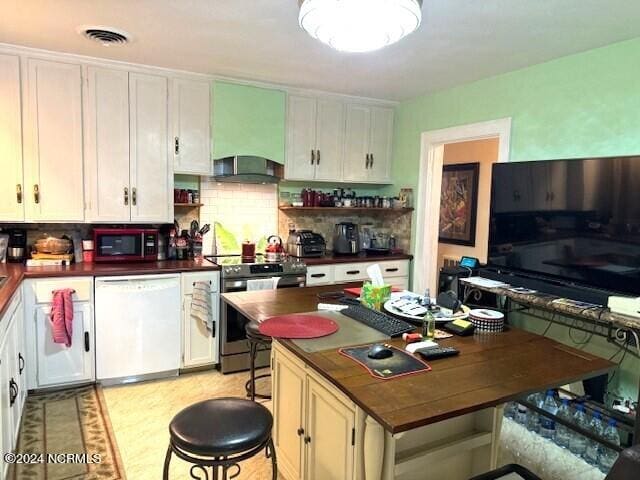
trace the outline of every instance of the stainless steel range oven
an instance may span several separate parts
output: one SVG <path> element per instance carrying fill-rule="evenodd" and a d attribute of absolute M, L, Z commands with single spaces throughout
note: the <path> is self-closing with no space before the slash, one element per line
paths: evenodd
<path fill-rule="evenodd" d="M 214 256 L 206 258 L 221 266 L 221 293 L 247 291 L 247 280 L 279 277 L 278 288 L 293 288 L 304 287 L 306 283 L 306 265 L 298 260 L 288 260 L 280 262 L 265 262 L 262 256 L 258 256 L 249 263 L 243 263 L 240 256 Z M 245 326 L 249 321 L 246 317 L 225 302 L 221 302 L 220 315 L 220 344 L 221 358 L 220 363 L 222 373 L 230 373 L 249 369 L 249 350 L 245 332 Z M 270 361 L 270 352 L 267 350 L 259 352 L 256 361 L 256 367 L 268 366 Z"/>

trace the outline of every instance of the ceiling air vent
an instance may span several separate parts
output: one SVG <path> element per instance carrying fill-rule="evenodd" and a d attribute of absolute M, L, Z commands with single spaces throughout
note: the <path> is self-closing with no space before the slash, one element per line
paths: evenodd
<path fill-rule="evenodd" d="M 104 46 L 119 45 L 123 45 L 129 42 L 131 38 L 129 34 L 121 30 L 109 27 L 97 26 L 85 26 L 79 28 L 79 32 L 88 39 L 98 42 Z"/>

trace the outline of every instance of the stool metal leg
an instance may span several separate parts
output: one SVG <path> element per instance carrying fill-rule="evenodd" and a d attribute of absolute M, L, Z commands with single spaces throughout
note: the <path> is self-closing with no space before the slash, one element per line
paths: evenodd
<path fill-rule="evenodd" d="M 256 390 L 255 381 L 256 381 L 255 374 L 255 362 L 257 355 L 257 343 L 250 340 L 250 376 L 249 393 L 251 401 L 255 401 L 255 388 Z"/>
<path fill-rule="evenodd" d="M 271 458 L 272 468 L 272 480 L 277 480 L 277 476 L 278 472 L 277 467 L 277 461 L 275 449 L 272 437 L 270 439 L 266 448 L 266 456 Z"/>
<path fill-rule="evenodd" d="M 169 469 L 172 452 L 172 451 L 171 443 L 168 448 L 166 453 L 163 471 L 163 480 L 169 480 Z"/>

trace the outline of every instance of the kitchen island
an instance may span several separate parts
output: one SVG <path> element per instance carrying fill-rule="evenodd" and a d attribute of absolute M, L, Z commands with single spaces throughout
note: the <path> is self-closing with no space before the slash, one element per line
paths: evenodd
<path fill-rule="evenodd" d="M 433 371 L 387 380 L 374 378 L 361 366 L 334 349 L 310 351 L 291 340 L 276 340 L 272 349 L 274 436 L 281 474 L 289 480 L 320 478 L 371 480 L 399 478 L 406 479 L 466 479 L 496 466 L 504 403 L 529 394 L 609 372 L 614 365 L 610 362 L 535 334 L 511 328 L 503 333 L 449 338 L 438 343 L 444 346 L 455 346 L 461 355 L 429 362 Z M 343 286 L 332 286 L 223 294 L 223 299 L 251 320 L 260 321 L 275 315 L 316 311 L 319 293 L 339 291 Z M 394 339 L 388 342 L 400 348 L 404 347 L 402 340 Z M 353 338 L 350 344 L 360 344 L 358 338 Z"/>

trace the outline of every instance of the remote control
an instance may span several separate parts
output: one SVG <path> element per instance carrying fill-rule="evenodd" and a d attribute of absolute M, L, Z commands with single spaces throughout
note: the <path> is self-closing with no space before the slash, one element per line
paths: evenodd
<path fill-rule="evenodd" d="M 428 347 L 416 350 L 416 353 L 418 353 L 427 360 L 431 360 L 441 358 L 458 355 L 460 351 L 452 347 L 441 347 L 437 346 L 435 347 Z"/>

